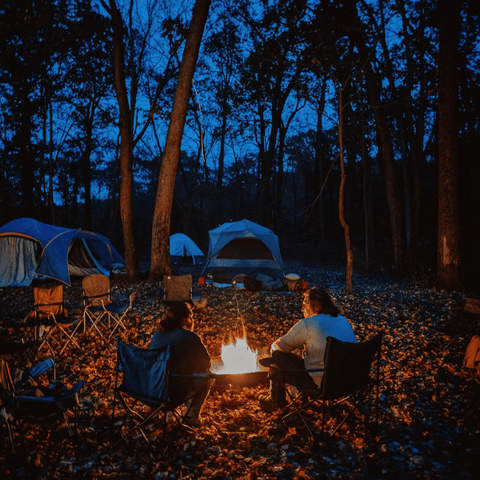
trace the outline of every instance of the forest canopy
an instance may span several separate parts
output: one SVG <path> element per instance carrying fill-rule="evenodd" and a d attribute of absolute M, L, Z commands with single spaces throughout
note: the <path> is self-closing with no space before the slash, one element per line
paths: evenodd
<path fill-rule="evenodd" d="M 211 2 L 194 76 L 176 176 L 170 231 L 188 234 L 206 252 L 209 230 L 226 221 L 246 218 L 272 228 L 279 236 L 284 257 L 329 261 L 345 259 L 344 229 L 339 219 L 339 203 L 342 199 L 356 266 L 393 269 L 399 273 L 430 273 L 436 269 L 439 238 L 449 231 L 458 247 L 462 279 L 472 285 L 478 278 L 480 259 L 478 254 L 480 197 L 476 182 L 480 175 L 480 86 L 479 71 L 480 6 L 477 0 L 434 2 L 403 0 L 342 2 L 325 0 L 228 0 Z M 66 227 L 80 227 L 108 235 L 122 252 L 123 242 L 120 214 L 119 115 L 112 58 L 115 43 L 110 19 L 102 2 L 93 0 L 5 0 L 0 8 L 0 127 L 0 225 L 23 215 Z M 123 23 L 124 70 L 131 116 L 134 192 L 132 203 L 139 259 L 148 259 L 157 186 L 181 61 L 195 1 L 116 0 Z M 444 22 L 458 15 L 458 22 Z"/>

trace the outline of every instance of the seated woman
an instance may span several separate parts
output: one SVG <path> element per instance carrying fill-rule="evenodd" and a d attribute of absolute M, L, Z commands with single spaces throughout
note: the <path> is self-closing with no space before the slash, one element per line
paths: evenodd
<path fill-rule="evenodd" d="M 180 302 L 174 304 L 167 309 L 166 316 L 160 323 L 160 330 L 154 333 L 148 348 L 155 349 L 170 345 L 171 372 L 175 374 L 190 375 L 195 374 L 208 373 L 211 366 L 211 358 L 199 336 L 193 332 L 194 322 L 192 307 L 188 303 Z M 180 404 L 192 398 L 192 403 L 187 416 L 185 420 L 192 426 L 197 426 L 201 424 L 200 414 L 203 403 L 208 393 L 208 382 L 201 376 L 197 379 L 174 377 L 170 385 L 170 397 L 176 403 Z"/>
<path fill-rule="evenodd" d="M 324 367 L 324 357 L 326 342 L 328 336 L 347 342 L 358 343 L 350 321 L 341 315 L 329 294 L 324 290 L 314 288 L 305 292 L 302 307 L 304 318 L 294 325 L 285 335 L 274 342 L 271 347 L 271 358 L 265 360 L 266 364 L 273 363 L 281 367 L 283 371 L 273 370 L 270 382 L 270 396 L 259 396 L 259 402 L 262 409 L 266 411 L 273 411 L 278 408 L 284 407 L 286 403 L 286 395 L 281 383 L 285 381 L 301 390 L 315 389 L 321 386 L 323 372 L 307 372 L 306 369 L 320 369 Z M 292 352 L 299 348 L 303 349 L 301 357 Z"/>

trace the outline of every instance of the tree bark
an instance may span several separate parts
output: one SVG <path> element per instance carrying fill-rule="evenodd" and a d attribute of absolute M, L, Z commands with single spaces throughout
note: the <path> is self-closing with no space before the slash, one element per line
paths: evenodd
<path fill-rule="evenodd" d="M 341 86 L 338 90 L 339 112 L 339 124 L 338 128 L 339 136 L 339 141 L 341 177 L 339 192 L 339 219 L 344 231 L 344 235 L 346 247 L 346 288 L 349 293 L 353 290 L 353 255 L 351 243 L 349 226 L 345 219 L 344 197 L 345 183 L 346 179 L 344 159 L 343 134 L 343 115 L 342 92 Z"/>
<path fill-rule="evenodd" d="M 124 23 L 121 14 L 116 5 L 115 0 L 109 0 L 113 37 L 113 61 L 115 88 L 119 109 L 119 127 L 121 140 L 120 151 L 120 172 L 121 176 L 120 191 L 120 211 L 123 230 L 125 257 L 128 281 L 134 281 L 138 279 L 139 269 L 134 230 L 133 213 L 133 134 L 131 118 L 132 114 L 129 103 L 125 78 L 125 70 L 124 66 L 125 48 L 123 34 Z"/>
<path fill-rule="evenodd" d="M 458 104 L 458 67 L 457 63 L 459 34 L 461 22 L 461 1 L 455 0 L 442 0 L 440 4 L 439 80 L 438 122 L 439 128 L 438 136 L 439 148 L 438 198 L 438 233 L 437 278 L 436 283 L 438 288 L 453 289 L 460 287 L 460 264 L 459 185 Z"/>
<path fill-rule="evenodd" d="M 402 208 L 401 196 L 397 181 L 395 170 L 395 165 L 393 144 L 391 132 L 389 127 L 385 109 L 381 102 L 380 91 L 371 63 L 368 60 L 365 65 L 365 75 L 372 108 L 376 123 L 376 129 L 378 145 L 382 160 L 383 166 L 383 173 L 386 189 L 389 214 L 395 273 L 399 275 L 403 274 L 405 265 L 405 239 Z"/>
<path fill-rule="evenodd" d="M 363 33 L 363 25 L 356 10 L 354 2 L 348 4 L 346 12 L 353 22 L 348 34 L 359 50 L 364 68 L 365 77 L 371 106 L 375 119 L 378 148 L 382 160 L 390 223 L 391 237 L 393 249 L 394 270 L 396 274 L 400 275 L 404 273 L 405 263 L 405 244 L 404 221 L 401 193 L 397 182 L 392 134 L 390 128 L 386 112 L 386 108 L 382 103 L 380 81 L 374 71 L 374 59 L 371 59 Z"/>
<path fill-rule="evenodd" d="M 202 37 L 210 6 L 211 0 L 196 0 L 192 15 L 192 19 L 187 37 L 178 79 L 167 137 L 160 170 L 152 230 L 152 243 L 151 264 L 149 281 L 158 281 L 162 279 L 164 274 L 171 273 L 172 269 L 169 252 L 169 242 L 172 205 L 176 174 L 188 104 L 191 92 L 192 84 Z"/>

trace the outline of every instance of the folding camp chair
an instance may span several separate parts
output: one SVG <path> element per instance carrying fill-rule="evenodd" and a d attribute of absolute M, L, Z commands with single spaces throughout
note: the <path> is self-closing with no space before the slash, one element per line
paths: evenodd
<path fill-rule="evenodd" d="M 192 277 L 191 273 L 186 275 L 181 275 L 177 276 L 171 275 L 166 275 L 163 277 L 164 301 L 167 304 L 171 304 L 177 302 L 187 302 L 192 303 Z"/>
<path fill-rule="evenodd" d="M 323 369 L 306 370 L 311 373 L 323 371 L 321 386 L 314 390 L 297 390 L 295 394 L 290 391 L 289 384 L 289 376 L 296 373 L 291 370 L 284 370 L 279 364 L 271 364 L 269 374 L 271 378 L 279 380 L 286 392 L 290 402 L 283 413 L 282 420 L 284 420 L 297 413 L 312 437 L 314 437 L 313 431 L 306 420 L 304 413 L 308 407 L 321 404 L 321 432 L 325 437 L 325 417 L 327 405 L 331 406 L 340 404 L 348 400 L 352 403 L 347 411 L 330 436 L 334 436 L 352 413 L 365 403 L 366 396 L 373 388 L 375 392 L 375 427 L 378 427 L 378 414 L 380 371 L 380 364 L 382 333 L 363 343 L 355 343 L 343 342 L 332 337 L 327 337 Z"/>
<path fill-rule="evenodd" d="M 106 318 L 110 327 L 110 321 L 113 321 L 114 327 L 110 332 L 109 339 L 119 327 L 126 329 L 124 322 L 125 317 L 131 308 L 135 297 L 135 293 L 129 294 L 129 303 L 123 304 L 113 302 L 111 297 L 110 280 L 106 275 L 100 274 L 94 274 L 84 278 L 82 282 L 84 306 L 84 312 L 83 316 L 85 324 L 90 323 L 90 329 L 95 328 L 101 337 L 103 335 L 99 327 L 101 320 Z"/>
<path fill-rule="evenodd" d="M 116 445 L 125 438 L 137 431 L 141 434 L 145 441 L 150 445 L 147 430 L 152 422 L 159 422 L 159 416 L 163 414 L 162 425 L 162 443 L 164 437 L 167 421 L 167 413 L 171 412 L 177 423 L 188 430 L 193 431 L 192 427 L 187 424 L 188 408 L 184 415 L 177 409 L 191 398 L 177 396 L 171 386 L 176 378 L 200 379 L 200 381 L 209 382 L 211 377 L 209 374 L 179 375 L 169 372 L 170 356 L 170 345 L 159 349 L 144 349 L 136 346 L 124 344 L 121 339 L 117 338 L 117 363 L 112 412 L 112 444 Z M 118 428 L 116 430 L 115 417 L 117 401 L 121 404 L 125 414 Z M 123 436 L 121 434 L 123 428 L 128 421 L 132 423 Z"/>
<path fill-rule="evenodd" d="M 79 401 L 79 393 L 84 385 L 84 381 L 79 381 L 70 389 L 61 383 L 56 381 L 55 366 L 53 359 L 49 358 L 29 369 L 17 370 L 12 373 L 7 362 L 0 358 L 0 386 L 2 405 L 0 412 L 6 423 L 12 449 L 15 450 L 14 438 L 12 424 L 18 425 L 23 444 L 24 441 L 22 422 L 30 424 L 41 424 L 51 429 L 56 430 L 53 420 L 58 416 L 62 416 L 66 425 L 69 435 L 73 436 L 74 432 L 66 412 L 73 411 L 75 416 L 74 426 L 76 430 L 76 412 Z M 53 372 L 51 381 L 45 387 L 44 382 L 39 382 L 39 377 L 48 372 Z"/>
<path fill-rule="evenodd" d="M 69 317 L 68 313 L 64 305 L 64 297 L 63 284 L 49 285 L 35 286 L 33 290 L 34 298 L 34 305 L 25 320 L 31 320 L 35 329 L 35 339 L 40 338 L 41 342 L 38 349 L 39 351 L 44 345 L 48 347 L 51 353 L 61 355 L 65 349 L 70 343 L 74 343 L 78 348 L 81 348 L 74 336 L 80 328 L 83 320 Z M 54 346 L 60 349 L 56 352 Z"/>

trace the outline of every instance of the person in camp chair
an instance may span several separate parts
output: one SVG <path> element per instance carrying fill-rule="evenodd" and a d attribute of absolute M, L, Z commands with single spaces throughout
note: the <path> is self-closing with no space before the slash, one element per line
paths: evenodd
<path fill-rule="evenodd" d="M 350 322 L 339 314 L 336 306 L 328 293 L 321 289 L 310 289 L 305 292 L 303 297 L 302 312 L 305 318 L 296 323 L 285 335 L 274 342 L 271 347 L 271 357 L 260 362 L 265 365 L 276 364 L 281 367 L 282 371 L 271 369 L 270 396 L 262 395 L 258 398 L 260 406 L 263 410 L 271 412 L 286 405 L 286 394 L 280 382 L 285 381 L 301 390 L 315 389 L 320 386 L 323 372 L 307 372 L 306 369 L 316 369 L 324 367 L 324 355 L 327 337 L 330 336 L 346 342 L 358 343 Z M 303 358 L 291 352 L 298 348 L 303 348 Z"/>
<path fill-rule="evenodd" d="M 172 373 L 187 375 L 209 373 L 211 365 L 211 358 L 199 336 L 193 332 L 194 326 L 193 311 L 191 305 L 185 302 L 179 302 L 170 306 L 167 310 L 165 318 L 160 323 L 160 329 L 154 333 L 148 348 L 155 349 L 170 345 L 170 367 Z M 195 427 L 201 425 L 200 411 L 208 393 L 208 381 L 200 375 L 199 378 L 173 378 L 169 388 L 171 399 L 180 404 L 191 398 L 191 406 L 185 419 L 190 425 Z"/>

